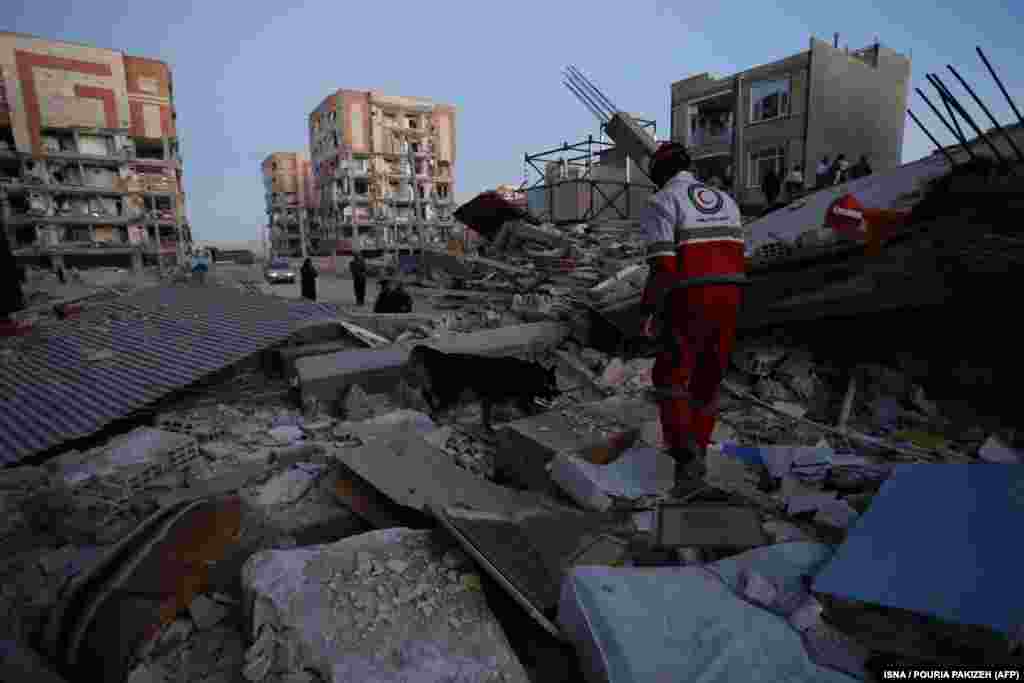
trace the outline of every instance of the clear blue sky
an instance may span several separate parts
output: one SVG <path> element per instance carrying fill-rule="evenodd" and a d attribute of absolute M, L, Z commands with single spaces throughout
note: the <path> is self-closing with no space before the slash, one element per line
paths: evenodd
<path fill-rule="evenodd" d="M 1024 106 L 1024 60 L 1020 40 L 1024 17 L 1022 0 L 861 0 L 837 3 L 820 0 L 598 3 L 573 0 L 520 0 L 516 2 L 366 2 L 323 0 L 304 2 L 121 2 L 114 0 L 6 0 L 0 29 L 96 45 L 168 61 L 173 70 L 179 131 L 182 135 L 190 220 L 198 240 L 251 240 L 265 221 L 259 163 L 270 152 L 307 148 L 306 114 L 328 94 L 341 87 L 426 97 L 458 106 L 457 201 L 467 200 L 483 188 L 522 181 L 524 152 L 538 152 L 597 131 L 592 116 L 561 86 L 560 67 L 571 61 L 593 78 L 621 108 L 657 119 L 660 136 L 668 137 L 669 83 L 700 71 L 728 74 L 806 49 L 811 34 L 828 41 L 836 30 L 851 48 L 865 47 L 878 35 L 883 44 L 912 55 L 914 85 L 922 84 L 925 72 L 944 72 L 950 62 L 970 81 L 980 84 L 980 93 L 1005 123 L 1011 114 L 973 50 L 981 44 L 1020 106 Z M 930 152 L 928 140 L 912 126 L 905 139 L 904 160 L 916 159 Z M 927 110 L 914 94 L 911 105 L 920 116 Z M 924 117 L 935 134 L 942 126 L 929 115 Z"/>

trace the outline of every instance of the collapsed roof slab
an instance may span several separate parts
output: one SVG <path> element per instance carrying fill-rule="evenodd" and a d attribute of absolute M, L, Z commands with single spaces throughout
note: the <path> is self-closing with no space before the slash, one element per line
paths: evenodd
<path fill-rule="evenodd" d="M 397 387 L 401 381 L 412 346 L 396 345 L 380 349 L 348 351 L 298 359 L 295 364 L 303 400 L 334 401 L 351 385 L 359 384 L 369 393 L 385 393 Z M 459 353 L 489 356 L 507 356 L 538 352 L 557 345 L 569 335 L 569 328 L 559 323 L 543 322 L 511 326 L 465 334 L 449 334 L 435 340 L 426 340 L 420 343 L 446 353 Z"/>

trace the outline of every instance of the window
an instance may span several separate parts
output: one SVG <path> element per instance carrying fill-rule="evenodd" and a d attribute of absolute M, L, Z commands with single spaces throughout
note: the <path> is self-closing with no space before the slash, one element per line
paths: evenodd
<path fill-rule="evenodd" d="M 408 127 L 411 129 L 417 129 L 418 127 L 418 123 L 416 119 L 411 117 L 407 119 L 408 123 Z"/>
<path fill-rule="evenodd" d="M 448 185 L 444 183 L 437 184 L 437 193 L 440 198 L 447 198 L 448 194 Z"/>
<path fill-rule="evenodd" d="M 788 115 L 790 111 L 790 78 L 786 78 L 756 82 L 751 84 L 751 122 L 763 121 Z"/>
<path fill-rule="evenodd" d="M 354 188 L 355 194 L 364 195 L 368 193 L 368 181 L 364 179 L 355 179 L 354 184 Z"/>
<path fill-rule="evenodd" d="M 785 161 L 785 149 L 780 147 L 761 150 L 750 154 L 748 187 L 759 189 L 765 176 L 771 168 L 781 176 L 785 173 L 786 166 Z"/>
<path fill-rule="evenodd" d="M 420 151 L 420 147 L 419 143 L 412 143 L 411 146 L 411 151 L 414 153 L 419 153 Z"/>

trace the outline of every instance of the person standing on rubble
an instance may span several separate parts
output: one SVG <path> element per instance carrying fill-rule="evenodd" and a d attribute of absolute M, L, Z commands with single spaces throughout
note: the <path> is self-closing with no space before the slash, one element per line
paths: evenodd
<path fill-rule="evenodd" d="M 666 446 L 676 463 L 675 495 L 681 495 L 700 481 L 704 474 L 704 456 L 715 424 L 718 390 L 734 345 L 737 315 L 745 276 L 744 236 L 740 211 L 735 201 L 723 192 L 697 182 L 690 171 L 691 159 L 684 146 L 665 142 L 651 158 L 649 176 L 660 190 L 650 198 L 641 219 L 650 273 L 642 301 L 647 315 L 643 333 L 662 342 L 651 374 Z"/>
<path fill-rule="evenodd" d="M 301 297 L 314 301 L 316 300 L 316 280 L 319 274 L 312 262 L 310 258 L 306 257 L 300 270 L 301 286 Z"/>
<path fill-rule="evenodd" d="M 366 262 L 363 258 L 363 253 L 357 250 L 352 256 L 352 263 L 348 264 L 348 269 L 352 276 L 352 286 L 356 291 L 356 306 L 362 306 L 366 299 Z"/>

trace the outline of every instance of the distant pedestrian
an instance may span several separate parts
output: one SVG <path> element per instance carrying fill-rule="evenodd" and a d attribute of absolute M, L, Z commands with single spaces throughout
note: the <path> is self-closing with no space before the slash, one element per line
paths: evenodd
<path fill-rule="evenodd" d="M 850 174 L 853 179 L 865 177 L 871 175 L 873 171 L 871 166 L 865 154 L 861 156 L 857 163 L 852 167 Z"/>
<path fill-rule="evenodd" d="M 319 275 L 310 258 L 306 258 L 300 270 L 301 282 L 301 297 L 314 301 L 316 300 L 316 279 Z"/>
<path fill-rule="evenodd" d="M 794 199 L 803 190 L 804 184 L 804 178 L 801 165 L 795 164 L 786 179 L 786 191 L 790 200 Z"/>
<path fill-rule="evenodd" d="M 781 180 L 773 167 L 766 174 L 763 178 L 761 188 L 769 206 L 774 205 L 781 191 Z"/>
<path fill-rule="evenodd" d="M 826 154 L 819 163 L 816 170 L 816 188 L 821 189 L 828 186 L 831 180 L 830 175 L 832 168 L 830 161 L 830 157 Z"/>
<path fill-rule="evenodd" d="M 848 178 L 850 165 L 844 154 L 841 154 L 837 156 L 831 171 L 833 177 L 832 179 L 832 183 L 837 185 L 847 182 Z"/>
<path fill-rule="evenodd" d="M 392 284 L 390 279 L 381 279 L 379 283 L 379 290 L 378 297 L 375 303 L 374 309 L 374 313 L 390 313 L 393 306 L 393 299 Z"/>
<path fill-rule="evenodd" d="M 367 271 L 366 264 L 361 252 L 355 252 L 349 267 L 352 276 L 357 306 L 363 306 L 365 301 L 367 277 Z"/>

